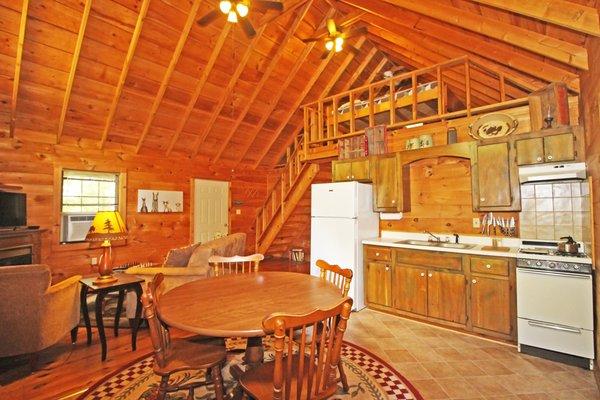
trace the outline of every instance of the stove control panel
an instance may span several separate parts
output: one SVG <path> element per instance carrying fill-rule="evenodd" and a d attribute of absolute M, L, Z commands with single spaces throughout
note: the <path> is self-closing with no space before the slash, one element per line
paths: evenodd
<path fill-rule="evenodd" d="M 591 265 L 572 262 L 562 262 L 546 260 L 539 260 L 521 259 L 517 258 L 517 267 L 543 270 L 567 272 L 587 274 L 591 274 L 592 272 Z"/>

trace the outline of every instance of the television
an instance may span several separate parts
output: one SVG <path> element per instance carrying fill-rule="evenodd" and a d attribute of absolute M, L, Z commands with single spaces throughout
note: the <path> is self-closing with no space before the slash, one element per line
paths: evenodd
<path fill-rule="evenodd" d="M 20 193 L 4 192 L 0 191 L 0 228 L 5 227 L 12 227 L 27 226 L 26 200 L 26 194 Z"/>

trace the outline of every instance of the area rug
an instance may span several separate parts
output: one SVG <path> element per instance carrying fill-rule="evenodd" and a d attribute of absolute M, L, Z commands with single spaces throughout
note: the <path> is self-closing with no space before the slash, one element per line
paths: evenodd
<path fill-rule="evenodd" d="M 363 348 L 345 341 L 342 347 L 342 361 L 348 378 L 350 389 L 348 393 L 344 393 L 340 385 L 336 394 L 330 398 L 336 400 L 351 399 L 380 400 L 389 399 L 424 400 L 418 392 L 405 378 L 392 367 L 378 357 Z M 153 356 L 150 354 L 102 379 L 80 396 L 77 400 L 142 400 L 151 399 L 159 382 L 152 370 Z M 228 356 L 227 364 L 223 370 L 224 385 L 227 392 L 231 391 L 235 383 L 229 372 L 229 366 L 242 363 L 243 347 L 239 342 L 228 342 L 228 348 L 232 350 Z M 186 373 L 175 374 L 172 379 L 176 380 L 181 383 L 186 383 L 203 378 L 203 372 Z M 213 387 L 209 386 L 195 389 L 195 400 L 206 400 L 214 398 Z M 185 400 L 187 395 L 185 390 L 167 395 L 168 400 Z M 273 359 L 273 352 L 269 350 L 269 343 L 265 342 L 266 349 L 265 360 L 269 361 Z"/>

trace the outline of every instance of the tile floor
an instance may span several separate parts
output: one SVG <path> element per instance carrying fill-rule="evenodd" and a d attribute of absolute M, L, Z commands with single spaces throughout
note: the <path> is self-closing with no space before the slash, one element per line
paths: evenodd
<path fill-rule="evenodd" d="M 364 347 L 376 354 L 391 364 L 417 388 L 426 400 L 451 399 L 540 400 L 544 399 L 577 400 L 600 400 L 600 395 L 592 372 L 582 369 L 518 353 L 515 346 L 506 345 L 370 310 L 364 310 L 352 314 L 345 339 Z"/>

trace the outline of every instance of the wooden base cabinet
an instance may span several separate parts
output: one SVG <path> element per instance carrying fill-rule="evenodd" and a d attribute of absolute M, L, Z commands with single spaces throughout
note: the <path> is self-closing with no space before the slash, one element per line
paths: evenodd
<path fill-rule="evenodd" d="M 472 275 L 471 282 L 471 306 L 472 324 L 474 328 L 484 329 L 482 330 L 496 332 L 507 335 L 511 335 L 513 327 L 512 323 L 510 285 L 508 278 L 487 277 L 482 275 Z"/>
<path fill-rule="evenodd" d="M 427 270 L 422 268 L 417 268 L 401 265 L 395 265 L 393 269 L 393 279 L 392 284 L 393 296 L 392 294 L 394 308 L 425 316 L 427 315 L 428 287 Z"/>
<path fill-rule="evenodd" d="M 467 322 L 466 306 L 466 283 L 465 276 L 460 273 L 452 273 L 429 270 L 427 284 L 428 288 L 428 316 L 434 318 L 463 325 Z"/>
<path fill-rule="evenodd" d="M 515 261 L 500 257 L 474 256 L 451 253 L 402 249 L 393 249 L 380 246 L 365 246 L 365 285 L 367 305 L 378 310 L 415 318 L 492 337 L 515 341 L 516 335 Z"/>
<path fill-rule="evenodd" d="M 368 262 L 366 265 L 366 280 L 365 284 L 366 296 L 366 302 L 370 304 L 375 304 L 388 307 L 392 306 L 392 272 L 390 264 L 379 262 Z"/>

